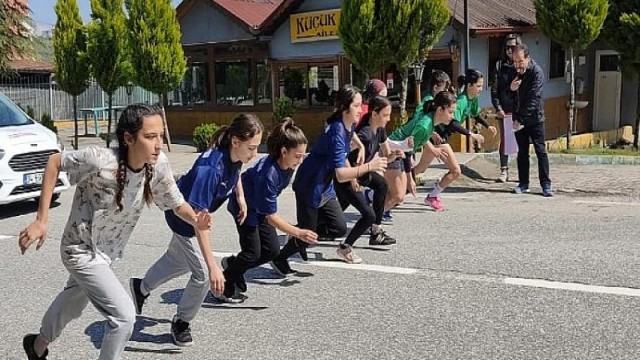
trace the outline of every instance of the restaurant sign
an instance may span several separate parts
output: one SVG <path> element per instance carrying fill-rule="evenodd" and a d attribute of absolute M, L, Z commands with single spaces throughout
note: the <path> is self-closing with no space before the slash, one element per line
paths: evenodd
<path fill-rule="evenodd" d="M 304 42 L 310 42 L 324 40 L 338 39 L 338 29 L 340 18 L 340 9 L 333 9 L 335 10 L 318 11 L 293 14 L 290 17 L 291 43 Z"/>

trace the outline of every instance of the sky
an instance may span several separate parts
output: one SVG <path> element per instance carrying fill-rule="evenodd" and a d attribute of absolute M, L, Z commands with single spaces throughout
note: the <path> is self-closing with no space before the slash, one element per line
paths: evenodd
<path fill-rule="evenodd" d="M 56 0 L 29 0 L 29 6 L 32 11 L 32 18 L 35 22 L 38 30 L 43 31 L 50 30 L 55 24 L 57 18 L 54 9 Z M 90 19 L 91 10 L 90 5 L 90 0 L 77 0 L 80 10 L 81 15 L 87 23 Z M 182 1 L 180 0 L 172 0 L 173 5 L 176 6 Z"/>

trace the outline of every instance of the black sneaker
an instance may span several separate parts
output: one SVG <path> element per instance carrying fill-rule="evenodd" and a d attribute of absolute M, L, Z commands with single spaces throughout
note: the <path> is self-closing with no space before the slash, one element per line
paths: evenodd
<path fill-rule="evenodd" d="M 247 284 L 243 275 L 237 281 L 235 285 L 238 290 L 243 293 L 247 291 Z"/>
<path fill-rule="evenodd" d="M 132 297 L 136 310 L 137 315 L 141 315 L 143 306 L 145 302 L 149 295 L 144 296 L 140 290 L 142 279 L 136 278 L 130 278 L 129 284 Z"/>
<path fill-rule="evenodd" d="M 38 335 L 36 334 L 27 334 L 23 339 L 23 347 L 27 356 L 27 360 L 46 360 L 46 356 L 48 355 L 48 348 L 41 357 L 38 357 L 35 351 L 34 347 L 35 341 Z"/>
<path fill-rule="evenodd" d="M 270 262 L 271 266 L 276 273 L 282 277 L 285 277 L 291 274 L 295 274 L 295 271 L 291 269 L 287 260 L 281 260 L 275 259 Z"/>
<path fill-rule="evenodd" d="M 381 231 L 376 234 L 371 234 L 370 236 L 369 245 L 391 245 L 396 243 L 395 239 L 387 235 L 384 231 Z"/>
<path fill-rule="evenodd" d="M 193 345 L 193 339 L 191 335 L 190 324 L 181 320 L 175 315 L 172 321 L 171 329 L 173 342 L 178 346 L 186 347 Z"/>

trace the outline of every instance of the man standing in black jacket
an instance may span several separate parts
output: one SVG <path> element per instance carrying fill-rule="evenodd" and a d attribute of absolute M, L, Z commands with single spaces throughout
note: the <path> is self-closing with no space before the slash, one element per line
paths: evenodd
<path fill-rule="evenodd" d="M 543 195 L 547 197 L 554 196 L 549 175 L 549 161 L 545 146 L 544 115 L 542 93 L 545 76 L 540 66 L 531 59 L 527 46 L 519 43 L 513 50 L 514 75 L 510 85 L 510 90 L 515 93 L 517 101 L 514 116 L 514 129 L 518 129 L 515 134 L 519 149 L 517 159 L 519 179 L 519 184 L 514 188 L 514 192 L 519 194 L 529 192 L 529 170 L 530 166 L 529 157 L 529 143 L 533 143 L 538 162 L 539 179 Z"/>

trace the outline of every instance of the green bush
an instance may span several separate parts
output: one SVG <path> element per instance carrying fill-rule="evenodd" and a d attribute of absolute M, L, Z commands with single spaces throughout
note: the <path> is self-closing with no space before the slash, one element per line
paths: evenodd
<path fill-rule="evenodd" d="M 54 122 L 49 114 L 44 113 L 41 117 L 40 123 L 55 133 L 58 134 L 58 130 Z"/>
<path fill-rule="evenodd" d="M 212 139 L 213 135 L 218 128 L 218 124 L 210 123 L 198 125 L 194 130 L 193 135 L 193 143 L 196 148 L 198 152 L 202 152 L 208 149 Z"/>
<path fill-rule="evenodd" d="M 279 123 L 283 119 L 286 117 L 293 117 L 294 113 L 294 109 L 292 100 L 286 96 L 278 98 L 276 102 L 272 120 L 274 125 Z"/>

